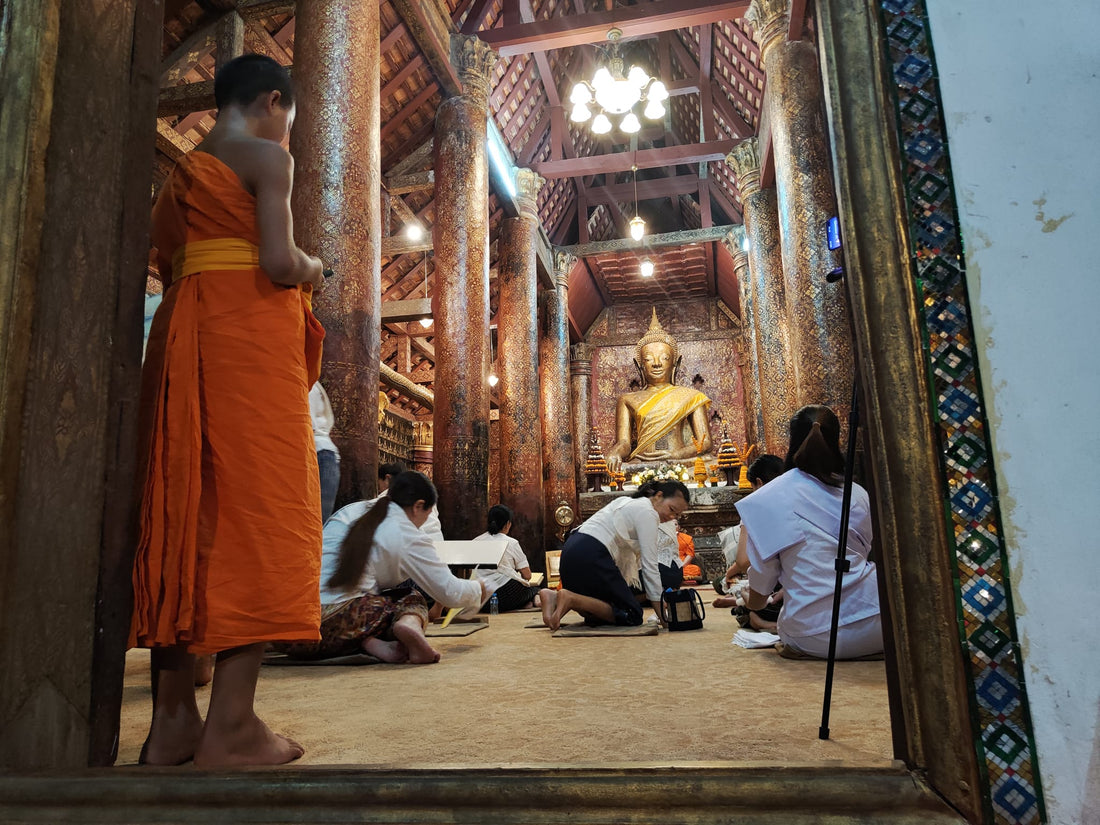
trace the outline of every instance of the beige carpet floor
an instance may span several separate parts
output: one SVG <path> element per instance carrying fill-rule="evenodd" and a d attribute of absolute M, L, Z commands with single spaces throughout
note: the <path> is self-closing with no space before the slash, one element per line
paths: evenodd
<path fill-rule="evenodd" d="M 439 664 L 300 667 L 263 667 L 258 690 L 257 711 L 275 729 L 301 742 L 308 751 L 299 764 L 387 767 L 598 765 L 631 763 L 756 762 L 797 765 L 883 766 L 892 760 L 884 665 L 880 662 L 841 662 L 836 667 L 829 741 L 818 740 L 825 671 L 824 662 L 784 660 L 772 650 L 746 650 L 730 643 L 737 626 L 729 611 L 709 608 L 711 592 L 705 591 L 708 614 L 703 630 L 644 637 L 552 638 L 549 630 L 524 628 L 535 614 L 511 613 L 492 617 L 487 628 L 468 636 L 432 639 L 443 658 Z M 151 704 L 147 651 L 130 651 L 127 660 L 118 764 L 135 764 L 147 729 Z M 199 689 L 200 707 L 205 710 L 210 688 Z"/>

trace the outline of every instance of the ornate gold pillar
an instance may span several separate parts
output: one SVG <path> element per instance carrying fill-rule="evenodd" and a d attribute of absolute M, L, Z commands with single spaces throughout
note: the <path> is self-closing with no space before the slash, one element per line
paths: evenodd
<path fill-rule="evenodd" d="M 798 405 L 817 403 L 830 405 L 845 421 L 850 400 L 854 366 L 846 293 L 842 284 L 828 284 L 824 277 L 839 263 L 838 256 L 828 249 L 825 228 L 828 219 L 837 213 L 827 144 L 821 85 L 815 49 L 809 41 L 788 42 L 785 37 L 788 26 L 788 0 L 753 0 L 746 18 L 753 25 L 768 80 L 764 101 L 771 126 L 773 153 L 775 160 L 781 249 Z"/>
<path fill-rule="evenodd" d="M 567 306 L 568 279 L 576 258 L 566 253 L 558 253 L 555 258 L 556 289 L 544 291 L 542 296 L 544 319 L 543 335 L 539 347 L 541 400 L 542 410 L 545 546 L 549 551 L 556 544 L 554 510 L 564 502 L 577 514 L 573 440 L 570 409 L 569 345 Z"/>
<path fill-rule="evenodd" d="M 520 169 L 517 174 L 519 216 L 502 220 L 498 260 L 499 311 L 497 332 L 498 340 L 500 455 L 501 498 L 514 512 L 512 535 L 528 551 L 538 551 L 543 543 L 542 429 L 533 425 L 539 418 L 538 334 L 536 244 L 538 226 L 537 196 L 545 180 L 530 170 Z"/>
<path fill-rule="evenodd" d="M 451 60 L 463 83 L 463 93 L 442 102 L 437 113 L 434 143 L 435 192 L 435 222 L 433 226 L 436 284 L 432 300 L 436 348 L 434 442 L 434 479 L 440 495 L 439 512 L 444 534 L 449 539 L 471 539 L 485 530 L 488 501 L 489 421 L 489 281 L 488 188 L 486 133 L 489 74 L 497 55 L 477 37 L 454 34 L 451 39 Z"/>
<path fill-rule="evenodd" d="M 757 354 L 755 323 L 755 297 L 748 264 L 748 257 L 736 238 L 724 240 L 733 258 L 734 270 L 738 282 L 741 311 L 741 338 L 738 364 L 742 381 L 743 397 L 745 408 L 746 437 L 749 444 L 762 445 L 763 421 L 760 394 L 760 375 Z"/>
<path fill-rule="evenodd" d="M 584 474 L 591 423 L 591 408 L 590 393 L 592 370 L 593 347 L 587 343 L 581 342 L 570 347 L 571 403 L 572 416 L 573 456 L 575 468 L 576 490 L 581 491 L 586 489 L 586 479 Z"/>
<path fill-rule="evenodd" d="M 293 204 L 297 241 L 306 251 L 317 255 L 336 273 L 314 299 L 314 311 L 326 329 L 322 382 L 331 400 L 335 421 L 332 437 L 341 454 L 341 481 L 336 505 L 373 496 L 377 485 L 379 364 L 380 360 L 380 253 L 381 247 L 379 106 L 379 6 L 370 0 L 318 0 L 300 5 L 296 15 L 294 80 L 296 89 L 297 116 L 290 143 L 296 164 Z"/>
<path fill-rule="evenodd" d="M 758 371 L 762 428 L 758 435 L 762 449 L 782 457 L 786 455 L 789 433 L 789 419 L 799 406 L 791 359 L 784 267 L 781 254 L 776 192 L 775 188 L 761 189 L 756 137 L 739 143 L 727 157 L 727 163 L 733 168 L 741 195 L 748 252 L 749 280 L 752 286 L 755 357 Z"/>

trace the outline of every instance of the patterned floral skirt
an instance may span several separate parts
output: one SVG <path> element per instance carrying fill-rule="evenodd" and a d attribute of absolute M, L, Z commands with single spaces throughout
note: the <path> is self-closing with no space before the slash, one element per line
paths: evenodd
<path fill-rule="evenodd" d="M 360 596 L 330 608 L 323 608 L 319 642 L 281 645 L 279 649 L 295 659 L 321 659 L 363 652 L 362 645 L 367 639 L 376 637 L 393 641 L 392 624 L 403 616 L 416 615 L 424 628 L 428 622 L 428 607 L 424 596 L 414 589 L 386 590 L 381 594 Z"/>

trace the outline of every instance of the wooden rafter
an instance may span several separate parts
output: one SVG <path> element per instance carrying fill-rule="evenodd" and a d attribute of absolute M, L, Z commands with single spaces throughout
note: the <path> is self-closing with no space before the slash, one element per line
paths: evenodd
<path fill-rule="evenodd" d="M 622 31 L 624 39 L 651 35 L 664 31 L 743 17 L 749 6 L 748 0 L 653 0 L 619 8 L 500 27 L 479 33 L 480 38 L 495 48 L 502 57 L 537 51 L 551 50 L 604 41 L 609 29 L 616 27 Z"/>
<path fill-rule="evenodd" d="M 628 171 L 635 162 L 639 170 L 670 165 L 687 164 L 723 159 L 738 141 L 734 140 L 718 140 L 707 143 L 699 143 L 610 154 L 531 164 L 532 168 L 545 178 L 575 177 L 586 174 L 591 175 L 602 173 Z"/>

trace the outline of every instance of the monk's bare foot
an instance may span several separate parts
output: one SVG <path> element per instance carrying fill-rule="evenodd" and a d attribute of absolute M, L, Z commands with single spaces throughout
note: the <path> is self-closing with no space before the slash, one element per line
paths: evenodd
<path fill-rule="evenodd" d="M 212 681 L 215 661 L 215 657 L 212 653 L 211 655 L 199 655 L 195 657 L 194 680 L 195 687 L 202 687 L 208 684 Z"/>
<path fill-rule="evenodd" d="M 407 650 L 407 662 L 413 664 L 429 664 L 438 662 L 440 658 L 440 653 L 430 646 L 419 623 L 399 620 L 392 626 L 392 631 L 396 638 Z"/>
<path fill-rule="evenodd" d="M 402 643 L 398 641 L 385 641 L 376 637 L 371 637 L 364 641 L 362 647 L 366 653 L 384 662 L 391 663 L 401 663 L 408 660 L 408 652 Z"/>
<path fill-rule="evenodd" d="M 547 623 L 551 630 L 555 631 L 560 628 L 562 618 L 572 609 L 573 593 L 564 589 L 558 592 L 550 619 Z"/>
<path fill-rule="evenodd" d="M 749 612 L 749 621 L 752 628 L 756 630 L 769 631 L 774 632 L 777 628 L 777 623 L 764 620 L 755 612 Z"/>
<path fill-rule="evenodd" d="M 553 613 L 558 593 L 558 591 L 552 590 L 544 587 L 539 593 L 541 611 L 544 624 L 550 628 L 551 617 Z"/>
<path fill-rule="evenodd" d="M 212 729 L 209 725 L 205 728 L 194 757 L 196 768 L 216 768 L 273 765 L 285 764 L 301 757 L 304 753 L 304 748 L 293 740 L 275 733 L 258 717 L 253 715 L 231 729 Z"/>
<path fill-rule="evenodd" d="M 737 597 L 730 595 L 716 597 L 712 603 L 712 606 L 722 608 L 731 608 L 737 606 Z"/>
<path fill-rule="evenodd" d="M 174 766 L 186 763 L 194 757 L 203 732 L 203 719 L 196 713 L 183 712 L 175 716 L 162 712 L 155 714 L 148 736 L 140 752 L 139 764 L 157 766 Z"/>

